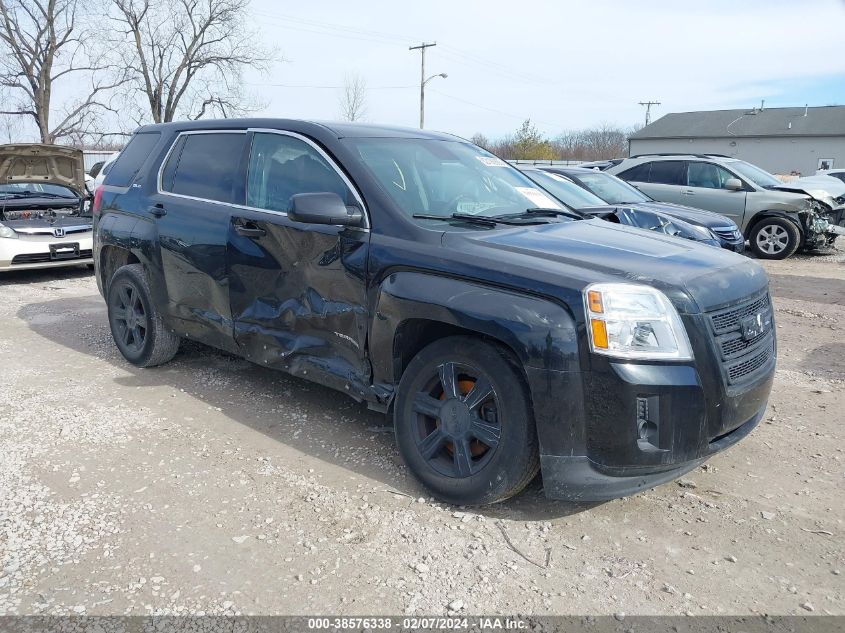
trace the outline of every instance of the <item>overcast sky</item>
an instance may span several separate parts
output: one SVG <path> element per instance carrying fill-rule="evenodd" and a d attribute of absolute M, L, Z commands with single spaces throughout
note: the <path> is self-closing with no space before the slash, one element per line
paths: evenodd
<path fill-rule="evenodd" d="M 671 112 L 749 107 L 765 99 L 768 106 L 845 104 L 845 2 L 841 0 L 711 0 L 695 3 L 671 0 L 539 0 L 529 3 L 470 0 L 427 0 L 416 2 L 389 0 L 316 0 L 310 3 L 253 0 L 251 12 L 264 40 L 277 46 L 285 61 L 276 63 L 268 76 L 247 75 L 248 89 L 269 103 L 261 115 L 324 119 L 339 118 L 339 89 L 348 73 L 358 73 L 368 81 L 368 121 L 417 126 L 419 113 L 419 51 L 408 51 L 408 45 L 436 41 L 426 54 L 426 74 L 448 73 L 448 79 L 433 79 L 426 90 L 426 127 L 468 136 L 479 131 L 492 138 L 512 132 L 527 117 L 548 135 L 607 122 L 627 126 L 643 121 L 644 110 L 638 101 L 661 101 L 652 118 Z"/>

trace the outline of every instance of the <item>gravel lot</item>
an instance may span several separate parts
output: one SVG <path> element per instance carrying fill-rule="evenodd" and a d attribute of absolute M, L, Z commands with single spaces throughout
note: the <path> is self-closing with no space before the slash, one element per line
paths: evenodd
<path fill-rule="evenodd" d="M 386 419 L 340 394 L 193 344 L 186 344 L 171 365 L 143 371 L 124 363 L 110 340 L 103 302 L 87 269 L 21 273 L 0 276 L 0 524 L 0 614 L 436 614 L 453 613 L 614 614 L 845 614 L 845 389 L 845 253 L 766 263 L 772 282 L 780 349 L 776 383 L 765 421 L 741 444 L 678 481 L 630 498 L 586 507 L 545 500 L 538 481 L 516 499 L 491 508 L 469 510 L 433 503 L 400 464 Z"/>

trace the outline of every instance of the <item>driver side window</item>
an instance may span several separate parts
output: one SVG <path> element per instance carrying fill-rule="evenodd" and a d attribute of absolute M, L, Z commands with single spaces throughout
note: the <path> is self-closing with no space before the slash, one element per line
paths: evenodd
<path fill-rule="evenodd" d="M 353 199 L 351 192 L 339 174 L 314 147 L 298 138 L 280 134 L 256 133 L 253 138 L 249 162 L 246 204 L 251 207 L 284 212 L 290 212 L 290 200 L 293 195 L 303 193 L 335 193 L 347 204 L 352 203 Z"/>

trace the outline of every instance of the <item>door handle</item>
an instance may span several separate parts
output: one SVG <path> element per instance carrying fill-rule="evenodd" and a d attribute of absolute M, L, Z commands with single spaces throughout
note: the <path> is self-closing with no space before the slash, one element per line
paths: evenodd
<path fill-rule="evenodd" d="M 265 230 L 250 222 L 244 223 L 243 224 L 236 222 L 234 225 L 235 230 L 239 235 L 247 237 L 261 237 L 267 235 Z"/>
<path fill-rule="evenodd" d="M 694 195 L 694 191 L 690 190 L 683 190 L 682 192 L 681 190 L 681 195 Z"/>
<path fill-rule="evenodd" d="M 161 203 L 157 203 L 148 209 L 151 214 L 156 217 L 161 217 L 166 215 L 167 211 Z"/>

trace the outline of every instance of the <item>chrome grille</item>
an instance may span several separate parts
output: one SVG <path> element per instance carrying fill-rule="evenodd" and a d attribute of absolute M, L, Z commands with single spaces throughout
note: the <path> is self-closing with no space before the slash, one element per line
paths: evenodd
<path fill-rule="evenodd" d="M 740 360 L 727 366 L 728 379 L 730 383 L 739 382 L 743 378 L 752 374 L 767 364 L 774 357 L 774 342 L 770 334 L 766 343 L 760 350 L 746 358 Z"/>
<path fill-rule="evenodd" d="M 734 330 L 739 330 L 740 326 L 740 321 L 745 317 L 757 313 L 770 306 L 769 294 L 765 294 L 750 303 L 738 306 L 734 306 L 710 313 L 710 319 L 713 327 L 714 333 L 718 335 Z"/>
<path fill-rule="evenodd" d="M 740 303 L 707 313 L 725 380 L 729 385 L 753 379 L 757 372 L 770 366 L 775 356 L 775 340 L 771 316 L 772 307 L 768 294 L 762 294 Z M 763 330 L 752 337 L 748 337 L 743 333 L 742 319 L 762 313 L 766 316 L 764 323 L 768 323 Z"/>
<path fill-rule="evenodd" d="M 736 229 L 732 227 L 716 227 L 711 229 L 716 235 L 722 239 L 729 241 L 733 241 L 738 240 L 742 238 L 742 234 Z"/>
<path fill-rule="evenodd" d="M 719 345 L 722 357 L 725 361 L 741 355 L 746 350 L 754 346 L 761 341 L 767 336 L 768 332 L 764 332 L 750 340 L 744 340 L 739 332 L 732 337 L 720 337 Z"/>

